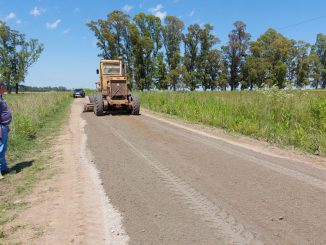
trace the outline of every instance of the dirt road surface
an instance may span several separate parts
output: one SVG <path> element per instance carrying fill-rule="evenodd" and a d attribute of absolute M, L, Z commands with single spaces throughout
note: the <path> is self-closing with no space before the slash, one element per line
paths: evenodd
<path fill-rule="evenodd" d="M 7 237 L 0 242 L 6 244 L 199 244 L 326 244 L 326 163 L 325 159 L 280 149 L 246 138 L 225 135 L 218 130 L 198 125 L 190 125 L 181 121 L 164 117 L 142 109 L 141 116 L 117 115 L 108 115 L 98 118 L 92 113 L 82 113 L 83 104 L 87 99 L 76 99 L 72 105 L 69 120 L 53 148 L 49 149 L 49 154 L 55 156 L 50 165 L 60 173 L 47 180 L 42 181 L 34 191 L 24 199 L 16 201 L 29 203 L 29 208 L 17 214 L 15 219 L 5 225 Z M 14 227 L 21 227 L 15 232 L 11 232 Z"/>
<path fill-rule="evenodd" d="M 311 158 L 309 163 L 292 159 L 291 153 L 276 154 L 263 146 L 252 146 L 233 141 L 228 138 L 199 130 L 163 119 L 143 111 L 141 116 L 113 115 L 97 117 L 92 113 L 83 113 L 82 118 L 86 121 L 87 147 L 92 153 L 94 162 L 100 174 L 104 189 L 112 205 L 122 215 L 122 223 L 131 244 L 326 244 L 326 173 L 324 160 Z"/>

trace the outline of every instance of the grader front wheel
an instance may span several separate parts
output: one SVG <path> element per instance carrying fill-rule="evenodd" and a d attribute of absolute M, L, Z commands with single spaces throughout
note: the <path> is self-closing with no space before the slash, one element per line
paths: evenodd
<path fill-rule="evenodd" d="M 90 103 L 94 103 L 94 94 L 90 94 L 88 95 L 89 101 Z"/>

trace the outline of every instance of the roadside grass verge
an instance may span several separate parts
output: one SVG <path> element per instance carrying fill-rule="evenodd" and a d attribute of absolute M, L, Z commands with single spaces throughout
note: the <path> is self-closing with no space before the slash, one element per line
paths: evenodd
<path fill-rule="evenodd" d="M 15 218 L 16 212 L 27 207 L 29 203 L 21 202 L 20 198 L 29 193 L 34 185 L 44 178 L 48 178 L 51 174 L 47 169 L 51 168 L 48 161 L 53 157 L 46 152 L 51 145 L 54 144 L 53 139 L 58 133 L 62 125 L 67 118 L 69 108 L 73 99 L 70 93 L 60 92 L 46 92 L 44 93 L 33 93 L 13 95 L 3 95 L 13 114 L 13 120 L 10 126 L 11 130 L 9 134 L 8 150 L 6 155 L 8 164 L 13 171 L 9 174 L 5 175 L 4 179 L 0 181 L 0 227 L 5 223 Z M 0 239 L 5 237 L 6 233 L 0 228 Z"/>
<path fill-rule="evenodd" d="M 326 156 L 326 91 L 322 90 L 302 91 L 291 91 L 272 89 L 267 91 L 201 92 L 145 92 L 139 93 L 141 100 L 141 106 L 154 111 L 172 115 L 191 122 L 203 124 L 224 129 L 229 132 L 242 134 L 272 143 L 281 146 L 290 146 L 301 149 L 314 154 Z"/>

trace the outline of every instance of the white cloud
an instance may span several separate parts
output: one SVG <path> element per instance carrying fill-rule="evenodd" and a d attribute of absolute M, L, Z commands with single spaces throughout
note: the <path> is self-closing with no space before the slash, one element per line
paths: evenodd
<path fill-rule="evenodd" d="M 167 15 L 167 12 L 165 11 L 163 12 L 159 11 L 154 14 L 154 15 L 162 20 L 164 20 Z"/>
<path fill-rule="evenodd" d="M 67 29 L 62 32 L 63 34 L 67 34 L 72 30 L 70 28 Z"/>
<path fill-rule="evenodd" d="M 163 8 L 163 5 L 162 4 L 158 4 L 158 5 L 155 6 L 157 7 L 151 8 L 150 7 L 149 12 L 155 13 L 159 11 Z"/>
<path fill-rule="evenodd" d="M 17 25 L 18 23 L 18 25 L 22 23 L 22 22 L 19 18 L 16 22 Z"/>
<path fill-rule="evenodd" d="M 30 12 L 30 16 L 31 15 L 36 17 L 37 16 L 39 16 L 45 12 L 45 9 L 37 7 L 36 5 Z"/>
<path fill-rule="evenodd" d="M 163 6 L 162 4 L 159 4 L 157 5 L 153 8 L 148 9 L 150 13 L 151 12 L 154 15 L 162 20 L 164 20 L 167 15 L 167 12 L 166 11 L 162 11 L 160 10 L 164 7 Z"/>
<path fill-rule="evenodd" d="M 56 20 L 55 22 L 51 23 L 46 23 L 46 28 L 49 29 L 56 29 L 60 23 L 61 21 L 61 19 Z"/>
<path fill-rule="evenodd" d="M 126 5 L 121 9 L 126 12 L 130 12 L 134 7 L 129 5 Z"/>
<path fill-rule="evenodd" d="M 9 20 L 16 18 L 16 14 L 14 12 L 10 12 L 6 17 L 6 18 L 4 19 Z"/>
<path fill-rule="evenodd" d="M 76 7 L 73 11 L 74 14 L 77 14 L 80 10 L 80 8 Z"/>
<path fill-rule="evenodd" d="M 194 9 L 193 11 L 190 12 L 189 16 L 192 17 L 195 13 Z"/>

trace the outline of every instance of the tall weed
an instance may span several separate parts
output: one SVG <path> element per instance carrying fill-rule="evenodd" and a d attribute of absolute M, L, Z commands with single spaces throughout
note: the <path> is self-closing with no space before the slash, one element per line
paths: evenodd
<path fill-rule="evenodd" d="M 274 144 L 292 146 L 297 147 L 316 154 L 326 155 L 326 91 L 301 91 L 279 90 L 274 88 L 270 90 L 257 91 L 213 92 L 146 92 L 140 93 L 142 106 L 154 111 L 170 114 L 192 122 L 200 123 L 225 129 L 230 132 L 234 132 L 250 136 L 268 141 Z"/>
<path fill-rule="evenodd" d="M 19 154 L 20 150 L 27 147 L 32 144 L 32 141 L 38 137 L 38 131 L 42 130 L 46 124 L 61 107 L 65 106 L 71 102 L 71 96 L 69 93 L 61 92 L 46 92 L 42 93 L 30 93 L 14 95 L 4 95 L 4 98 L 12 112 L 13 118 L 10 128 L 11 128 L 9 140 L 9 154 Z"/>

